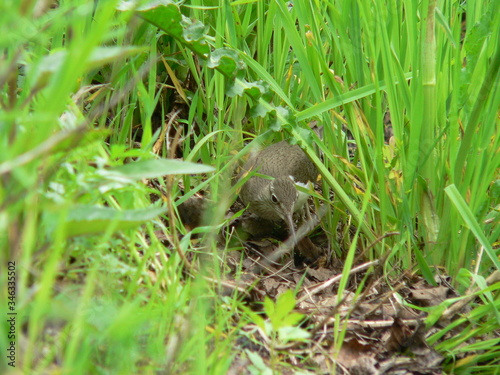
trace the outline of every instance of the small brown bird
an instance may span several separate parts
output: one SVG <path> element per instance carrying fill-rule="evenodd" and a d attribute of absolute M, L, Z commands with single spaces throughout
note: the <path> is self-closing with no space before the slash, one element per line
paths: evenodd
<path fill-rule="evenodd" d="M 253 155 L 243 167 L 239 179 L 253 171 L 273 178 L 269 179 L 253 175 L 241 188 L 240 197 L 243 203 L 248 206 L 249 211 L 264 219 L 275 221 L 284 220 L 294 237 L 295 231 L 293 220 L 293 213 L 301 209 L 307 201 L 308 194 L 299 192 L 296 188 L 296 184 L 306 187 L 315 182 L 318 176 L 318 170 L 308 157 L 298 145 L 290 145 L 285 140 L 268 147 Z"/>

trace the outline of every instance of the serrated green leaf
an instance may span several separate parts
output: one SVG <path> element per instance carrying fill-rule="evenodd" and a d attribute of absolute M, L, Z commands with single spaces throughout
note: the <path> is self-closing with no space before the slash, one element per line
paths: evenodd
<path fill-rule="evenodd" d="M 288 109 L 281 106 L 277 106 L 279 107 L 275 107 L 275 111 L 271 111 L 271 116 L 270 129 L 276 132 L 280 131 L 281 130 L 283 126 L 290 124 L 293 120 L 292 116 L 289 110 Z"/>
<path fill-rule="evenodd" d="M 465 38 L 464 43 L 464 48 L 467 54 L 468 61 L 472 66 L 467 68 L 469 69 L 474 68 L 477 58 L 484 43 L 486 39 L 492 32 L 491 24 L 493 20 L 493 14 L 489 11 L 482 15 L 480 21 L 473 25 L 468 32 Z"/>
<path fill-rule="evenodd" d="M 227 77 L 234 77 L 237 73 L 239 71 L 246 69 L 245 63 L 241 60 L 237 51 L 229 48 L 220 48 L 213 51 L 210 55 L 210 57 L 207 62 L 207 65 L 209 68 L 216 69 L 220 72 Z"/>
<path fill-rule="evenodd" d="M 264 96 L 269 90 L 269 86 L 263 81 L 259 81 L 249 82 L 243 79 L 235 79 L 233 83 L 227 90 L 227 95 L 231 97 L 238 96 L 243 96 L 243 94 L 247 94 L 255 100 L 259 99 L 259 98 Z"/>
<path fill-rule="evenodd" d="M 138 15 L 148 22 L 154 25 L 186 46 L 201 57 L 207 58 L 210 50 L 205 37 L 205 25 L 199 21 L 190 19 L 183 15 L 178 5 L 168 0 L 155 0 L 138 7 L 136 11 Z M 124 11 L 133 9 L 127 2 L 122 2 L 118 9 Z"/>
<path fill-rule="evenodd" d="M 300 135 L 300 139 L 301 139 L 307 144 L 312 144 L 314 143 L 312 133 L 309 128 L 304 128 L 296 126 L 295 129 L 296 133 Z M 298 143 L 296 139 L 292 139 L 290 143 L 294 144 Z"/>
<path fill-rule="evenodd" d="M 263 118 L 264 117 L 268 114 L 270 110 L 269 108 L 262 105 L 263 104 L 258 103 L 257 105 L 251 108 L 250 113 L 249 112 L 250 117 L 259 117 Z"/>

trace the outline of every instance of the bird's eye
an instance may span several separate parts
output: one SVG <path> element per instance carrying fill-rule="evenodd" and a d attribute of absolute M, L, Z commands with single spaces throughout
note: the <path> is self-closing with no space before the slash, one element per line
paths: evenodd
<path fill-rule="evenodd" d="M 276 204 L 278 203 L 278 199 L 276 195 L 274 194 L 272 194 L 271 197 L 272 202 Z"/>

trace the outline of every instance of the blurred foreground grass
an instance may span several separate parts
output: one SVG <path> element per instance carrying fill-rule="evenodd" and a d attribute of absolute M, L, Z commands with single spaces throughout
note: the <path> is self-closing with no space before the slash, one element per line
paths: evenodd
<path fill-rule="evenodd" d="M 268 142 L 292 138 L 304 148 L 321 170 L 326 214 L 320 226 L 328 236 L 334 256 L 346 260 L 345 272 L 350 269 L 355 251 L 367 249 L 368 260 L 388 254 L 386 272 L 412 271 L 431 279 L 442 268 L 462 291 L 479 285 L 479 296 L 487 302 L 475 319 L 463 322 L 474 337 L 477 323 L 498 331 L 498 283 L 487 289 L 483 279 L 499 268 L 500 138 L 498 122 L 500 46 L 500 15 L 493 1 L 427 1 L 418 4 L 412 1 L 237 2 L 193 1 L 177 4 L 166 1 L 140 5 L 112 0 L 24 1 L 4 0 L 0 6 L 1 47 L 0 70 L 0 190 L 1 300 L 8 301 L 7 272 L 9 261 L 16 264 L 16 367 L 25 373 L 226 373 L 235 357 L 248 354 L 234 344 L 248 333 L 240 327 L 261 321 L 235 296 L 221 297 L 217 281 L 225 271 L 224 255 L 238 246 L 227 237 L 225 249 L 214 237 L 236 195 L 229 182 L 246 140 Z M 175 206 L 200 190 L 216 202 L 196 240 L 177 219 Z M 494 373 L 499 341 L 486 348 L 472 348 L 474 373 Z M 465 337 L 439 347 L 451 369 Z M 147 164 L 155 159 L 175 157 L 215 167 L 213 171 L 200 165 Z M 142 181 L 167 175 L 161 182 L 163 196 Z M 186 269 L 186 254 L 198 271 Z M 1 334 L 1 348 L 8 347 L 8 336 Z M 321 138 L 309 128 L 314 125 L 321 127 Z M 258 373 L 258 359 L 252 356 L 253 372 Z M 274 362 L 287 360 L 272 351 Z M 2 371 L 13 369 L 1 361 Z M 348 234 L 353 224 L 357 235 Z"/>

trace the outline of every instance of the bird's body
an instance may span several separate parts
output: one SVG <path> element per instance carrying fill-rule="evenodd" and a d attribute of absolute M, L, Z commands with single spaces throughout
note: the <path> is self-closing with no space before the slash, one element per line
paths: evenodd
<path fill-rule="evenodd" d="M 282 219 L 290 226 L 290 230 L 294 233 L 292 214 L 302 208 L 307 200 L 307 194 L 299 194 L 296 188 L 296 183 L 305 186 L 317 180 L 318 172 L 315 166 L 298 145 L 289 145 L 285 140 L 278 143 L 271 145 L 252 156 L 242 169 L 241 178 L 250 172 L 254 171 L 261 175 L 269 176 L 273 179 L 253 176 L 241 187 L 240 196 L 243 203 L 248 206 L 249 211 L 264 219 L 275 221 Z"/>

